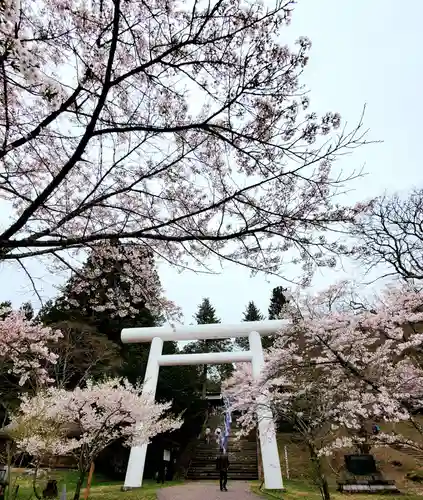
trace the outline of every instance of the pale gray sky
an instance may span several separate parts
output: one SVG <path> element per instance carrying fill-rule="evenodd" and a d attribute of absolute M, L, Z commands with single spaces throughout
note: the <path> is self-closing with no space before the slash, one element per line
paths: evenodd
<path fill-rule="evenodd" d="M 352 126 L 359 118 L 363 105 L 368 104 L 364 123 L 371 131 L 370 138 L 385 141 L 356 151 L 354 155 L 344 159 L 336 167 L 348 170 L 364 166 L 368 175 L 350 186 L 355 190 L 348 195 L 351 202 L 379 194 L 386 190 L 406 190 L 414 185 L 422 185 L 423 171 L 420 161 L 420 137 L 423 108 L 421 85 L 423 76 L 421 20 L 423 16 L 423 1 L 409 0 L 400 9 L 398 2 L 393 0 L 298 0 L 291 26 L 283 31 L 283 40 L 288 42 L 302 35 L 308 36 L 313 43 L 309 64 L 301 81 L 310 89 L 311 108 L 317 112 L 338 111 Z M 267 309 L 271 288 L 282 283 L 273 278 L 268 281 L 262 276 L 250 279 L 248 270 L 228 265 L 220 275 L 213 276 L 197 275 L 187 272 L 180 274 L 166 266 L 160 266 L 160 276 L 168 297 L 182 307 L 186 323 L 190 323 L 198 302 L 205 296 L 209 296 L 223 322 L 239 322 L 246 303 L 253 299 L 265 313 Z M 25 277 L 17 267 L 3 265 L 0 269 L 0 300 L 12 299 L 16 305 L 33 297 Z M 54 294 L 53 284 L 58 281 L 56 277 L 48 275 L 33 263 L 32 269 L 36 277 L 42 277 L 43 297 Z M 333 273 L 323 272 L 315 278 L 314 286 L 320 288 L 346 275 L 341 272 Z M 360 276 L 360 268 L 348 266 L 348 274 L 356 278 Z"/>

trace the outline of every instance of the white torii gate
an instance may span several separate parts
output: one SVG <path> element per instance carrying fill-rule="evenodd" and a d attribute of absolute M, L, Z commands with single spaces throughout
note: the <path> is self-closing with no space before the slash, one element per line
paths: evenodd
<path fill-rule="evenodd" d="M 160 366 L 192 365 L 203 364 L 220 364 L 242 362 L 251 362 L 253 377 L 257 379 L 260 375 L 264 364 L 264 359 L 261 339 L 260 335 L 271 335 L 287 324 L 285 320 L 269 320 L 265 321 L 244 322 L 237 324 L 214 324 L 187 326 L 181 326 L 177 328 L 166 327 L 136 328 L 123 329 L 121 335 L 122 343 L 132 343 L 151 342 L 151 346 L 145 376 L 142 395 L 154 401 Z M 266 489 L 284 489 L 272 412 L 263 405 L 258 418 L 258 425 L 265 486 Z M 180 341 L 248 337 L 249 341 L 249 351 L 188 354 L 178 354 L 166 355 L 162 354 L 163 341 Z M 131 448 L 125 479 L 124 488 L 136 488 L 142 486 L 143 475 L 146 455 L 147 445 L 143 445 Z"/>

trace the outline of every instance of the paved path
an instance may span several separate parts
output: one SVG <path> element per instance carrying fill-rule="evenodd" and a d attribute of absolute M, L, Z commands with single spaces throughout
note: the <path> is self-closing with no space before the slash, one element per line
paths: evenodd
<path fill-rule="evenodd" d="M 203 482 L 193 482 L 181 485 L 159 489 L 157 495 L 158 500 L 258 500 L 261 498 L 250 491 L 250 484 L 239 481 L 228 482 L 228 492 L 221 492 L 219 488 L 219 483 Z"/>

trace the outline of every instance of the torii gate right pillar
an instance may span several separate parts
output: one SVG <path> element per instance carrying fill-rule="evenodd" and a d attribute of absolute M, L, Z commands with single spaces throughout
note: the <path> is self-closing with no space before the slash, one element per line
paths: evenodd
<path fill-rule="evenodd" d="M 261 455 L 264 476 L 265 488 L 279 490 L 283 489 L 283 483 L 278 448 L 276 438 L 276 431 L 272 413 L 268 405 L 265 395 L 261 395 L 261 401 L 257 401 L 258 405 L 257 415 Z M 254 379 L 259 379 L 264 366 L 264 358 L 260 334 L 254 331 L 249 334 L 249 344 L 252 355 L 252 373 Z"/>

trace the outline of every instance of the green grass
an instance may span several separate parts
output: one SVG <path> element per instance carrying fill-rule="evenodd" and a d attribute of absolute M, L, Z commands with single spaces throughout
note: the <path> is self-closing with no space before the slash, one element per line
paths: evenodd
<path fill-rule="evenodd" d="M 121 491 L 122 481 L 111 481 L 99 475 L 94 473 L 89 496 L 89 500 L 114 500 L 119 498 L 119 500 L 156 500 L 157 497 L 156 492 L 160 487 L 166 487 L 177 484 L 179 482 L 168 482 L 163 485 L 158 485 L 155 481 L 149 480 L 143 482 L 143 487 L 125 492 Z M 78 476 L 78 472 L 73 470 L 54 470 L 49 473 L 48 477 L 52 479 L 56 479 L 58 483 L 59 498 L 64 484 L 66 485 L 67 499 L 72 500 Z M 14 474 L 12 478 L 12 484 L 19 484 L 19 490 L 17 500 L 36 500 L 32 486 L 32 477 L 19 474 Z M 37 479 L 37 489 L 40 495 L 46 483 L 47 477 Z M 84 484 L 80 498 L 84 499 L 84 491 L 86 484 Z"/>
<path fill-rule="evenodd" d="M 261 496 L 270 500 L 320 500 L 321 498 L 320 494 L 316 487 L 307 482 L 299 480 L 285 480 L 284 484 L 286 491 L 283 492 L 275 490 L 259 490 L 259 483 L 256 482 L 252 484 L 252 491 Z M 331 491 L 331 496 L 332 500 L 385 500 L 388 498 L 399 498 L 402 500 L 422 500 L 422 495 L 409 495 L 405 494 L 400 496 L 386 495 L 380 495 L 374 494 L 370 495 L 358 494 L 343 494 Z"/>
<path fill-rule="evenodd" d="M 148 480 L 143 483 L 143 487 L 125 492 L 121 491 L 122 482 L 110 481 L 98 474 L 94 474 L 89 497 L 90 500 L 157 500 L 156 492 L 161 487 L 166 487 L 177 484 L 182 482 L 170 482 L 163 485 L 157 485 L 155 481 Z M 285 480 L 286 492 L 268 490 L 264 491 L 259 490 L 260 482 L 254 482 L 251 486 L 253 491 L 264 498 L 271 500 L 320 500 L 320 495 L 317 489 L 308 479 Z M 58 481 L 59 496 L 64 483 L 66 486 L 68 500 L 72 500 L 74 491 L 78 476 L 77 471 L 67 470 L 56 470 L 50 472 L 48 477 Z M 36 500 L 32 490 L 32 481 L 31 477 L 20 475 L 14 475 L 12 481 L 16 480 L 20 487 L 17 500 Z M 335 487 L 331 487 L 331 494 L 332 500 L 386 500 L 387 496 L 374 495 L 352 494 L 344 495 L 336 492 Z M 422 500 L 422 495 L 404 494 L 400 498 L 404 500 Z M 46 482 L 46 478 L 40 478 L 37 483 L 40 494 Z M 84 498 L 84 488 L 81 492 L 81 500 Z M 389 498 L 398 498 L 393 495 Z"/>

